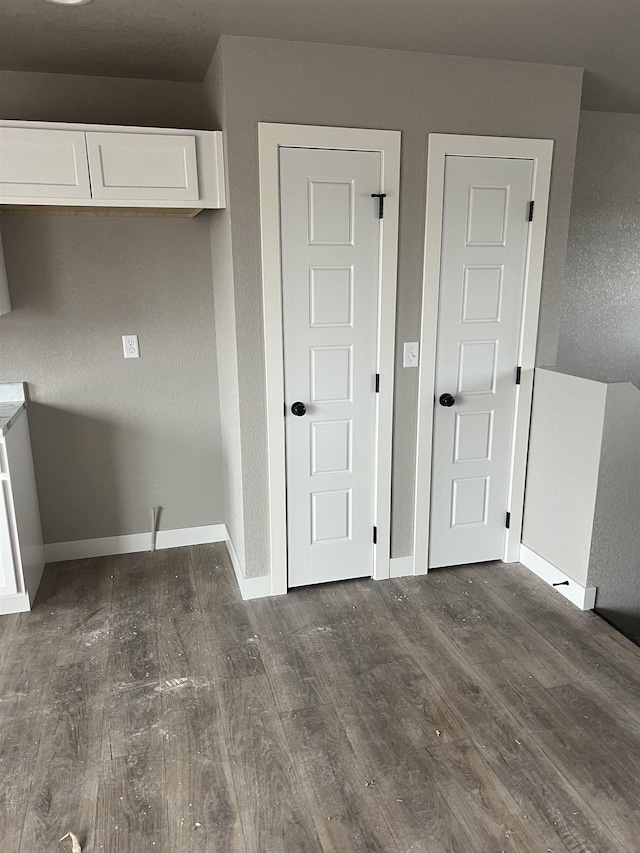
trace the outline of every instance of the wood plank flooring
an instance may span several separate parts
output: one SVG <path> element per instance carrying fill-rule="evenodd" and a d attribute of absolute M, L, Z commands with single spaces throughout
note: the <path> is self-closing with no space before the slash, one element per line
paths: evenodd
<path fill-rule="evenodd" d="M 58 842 L 69 830 L 79 835 L 84 853 L 388 853 L 503 853 L 638 853 L 640 843 L 640 650 L 592 613 L 579 612 L 520 566 L 489 564 L 434 571 L 424 578 L 350 582 L 298 590 L 280 598 L 242 603 L 223 544 L 49 565 L 33 613 L 0 618 L 0 852 L 11 853 L 70 851 L 70 841 Z"/>

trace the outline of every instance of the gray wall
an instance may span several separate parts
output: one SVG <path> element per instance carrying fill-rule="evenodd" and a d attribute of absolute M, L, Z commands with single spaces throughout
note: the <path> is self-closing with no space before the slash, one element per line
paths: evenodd
<path fill-rule="evenodd" d="M 224 483 L 224 517 L 240 566 L 245 566 L 245 547 L 242 455 L 239 398 L 236 325 L 235 311 L 231 221 L 229 207 L 209 214 L 211 233 L 211 251 L 215 313 L 220 409 L 222 472 Z M 215 54 L 204 84 L 206 99 L 211 119 L 216 127 L 225 127 L 224 81 L 221 50 Z"/>
<path fill-rule="evenodd" d="M 25 72 L 0 71 L 0 117 L 4 119 L 90 123 L 108 123 L 130 125 L 210 129 L 204 124 L 207 115 L 202 86 L 195 83 L 180 83 L 163 81 Z"/>
<path fill-rule="evenodd" d="M 640 418 L 640 392 L 625 383 L 630 382 L 640 389 L 640 115 L 582 112 L 580 122 L 558 356 L 561 367 L 604 380 L 618 380 L 623 384 L 609 386 L 589 569 L 589 585 L 598 587 L 596 609 L 627 633 L 640 639 Z"/>
<path fill-rule="evenodd" d="M 558 358 L 558 364 L 565 368 L 607 379 L 630 381 L 640 387 L 640 115 L 583 112 L 581 116 L 575 173 Z"/>
<path fill-rule="evenodd" d="M 550 214 L 542 300 L 538 363 L 555 362 L 582 76 L 580 69 L 392 51 L 225 36 L 217 47 L 224 76 L 224 95 L 235 286 L 235 324 L 239 343 L 238 360 L 247 575 L 263 575 L 268 537 L 268 507 L 257 147 L 257 122 L 262 121 L 399 129 L 403 132 L 398 311 L 398 365 L 403 340 L 417 340 L 420 311 L 426 180 L 427 133 L 438 132 L 554 138 L 556 144 L 551 193 Z M 417 371 L 398 368 L 396 378 L 392 538 L 392 556 L 412 554 L 417 391 Z"/>
<path fill-rule="evenodd" d="M 0 379 L 26 379 L 31 391 L 30 423 L 45 542 L 54 542 L 144 532 L 150 529 L 150 505 L 162 505 L 160 528 L 168 529 L 224 522 L 209 218 L 205 215 L 191 220 L 174 220 L 18 215 L 0 217 L 14 312 L 0 318 Z M 0 74 L 0 116 L 10 118 L 197 126 L 205 110 L 199 86 L 144 81 L 107 80 L 50 75 Z M 124 361 L 120 335 L 134 332 L 140 336 L 141 359 Z"/>
<path fill-rule="evenodd" d="M 640 390 L 626 382 L 608 386 L 602 443 L 602 452 L 595 509 L 588 578 L 589 586 L 597 586 L 596 610 L 640 643 Z"/>

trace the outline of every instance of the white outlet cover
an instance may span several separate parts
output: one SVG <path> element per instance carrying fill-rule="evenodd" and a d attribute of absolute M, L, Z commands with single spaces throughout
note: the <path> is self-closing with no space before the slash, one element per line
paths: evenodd
<path fill-rule="evenodd" d="M 403 367 L 417 367 L 419 363 L 419 342 L 404 342 Z"/>
<path fill-rule="evenodd" d="M 124 359 L 135 358 L 139 358 L 139 352 L 138 335 L 123 335 L 122 339 L 124 355 Z"/>

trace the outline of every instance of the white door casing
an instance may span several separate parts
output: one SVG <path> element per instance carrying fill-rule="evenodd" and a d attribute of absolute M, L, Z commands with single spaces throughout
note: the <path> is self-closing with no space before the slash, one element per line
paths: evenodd
<path fill-rule="evenodd" d="M 517 363 L 521 366 L 521 384 L 516 388 L 515 422 L 511 444 L 507 506 L 511 519 L 502 556 L 508 563 L 519 559 L 527 453 L 542 276 L 553 149 L 553 140 L 500 137 L 486 137 L 443 134 L 431 134 L 429 138 L 426 209 L 426 226 L 423 283 L 418 401 L 418 435 L 415 492 L 414 533 L 414 574 L 423 574 L 428 571 L 430 534 L 434 420 L 434 404 L 436 400 L 436 350 L 438 328 L 445 178 L 445 166 L 448 157 L 479 157 L 530 160 L 533 166 L 531 201 L 535 201 L 535 213 L 529 228 L 525 262 L 523 308 L 519 332 Z"/>
<path fill-rule="evenodd" d="M 374 484 L 376 407 L 377 319 L 380 224 L 377 200 L 370 195 L 379 191 L 381 153 L 280 147 L 280 168 L 287 480 L 288 574 L 289 587 L 372 575 L 373 566 Z M 305 413 L 296 416 L 291 407 L 302 402 Z"/>
<path fill-rule="evenodd" d="M 436 366 L 432 473 L 430 567 L 501 559 L 504 552 L 520 335 L 533 172 L 532 160 L 450 156 L 446 157 Z"/>
<path fill-rule="evenodd" d="M 374 515 L 377 526 L 377 546 L 373 550 L 373 578 L 389 577 L 391 460 L 395 347 L 395 328 L 399 195 L 400 132 L 311 126 L 259 123 L 260 200 L 265 344 L 269 486 L 270 573 L 272 594 L 284 594 L 287 590 L 287 519 L 285 450 L 284 385 L 281 242 L 279 187 L 280 147 L 319 148 L 347 151 L 380 152 L 379 191 L 386 193 L 384 219 L 378 222 L 380 237 L 379 262 L 375 287 L 377 294 L 377 372 L 380 376 L 380 392 L 375 395 L 376 413 L 375 454 L 373 465 L 374 489 Z"/>

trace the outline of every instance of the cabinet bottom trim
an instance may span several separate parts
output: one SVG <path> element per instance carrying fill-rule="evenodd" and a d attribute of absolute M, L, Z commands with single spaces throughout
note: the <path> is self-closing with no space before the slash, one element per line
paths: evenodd
<path fill-rule="evenodd" d="M 29 595 L 25 593 L 5 596 L 0 596 L 0 615 L 4 615 L 27 612 L 31 609 Z"/>

